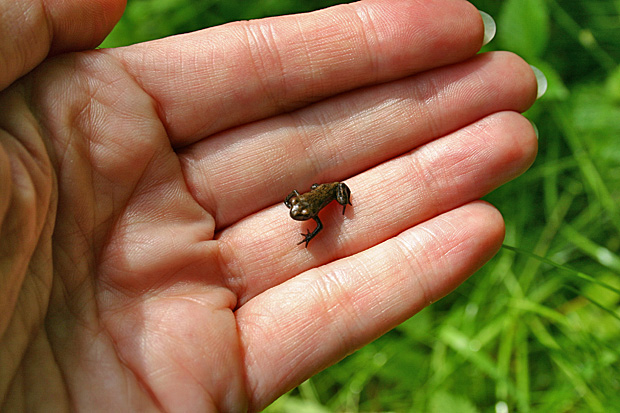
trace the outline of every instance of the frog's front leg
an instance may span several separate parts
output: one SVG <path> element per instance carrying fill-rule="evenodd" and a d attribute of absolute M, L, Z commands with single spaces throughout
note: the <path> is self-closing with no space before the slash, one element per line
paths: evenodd
<path fill-rule="evenodd" d="M 292 206 L 290 202 L 290 199 L 294 197 L 298 197 L 300 196 L 298 192 L 299 191 L 293 190 L 285 199 L 284 203 L 289 209 Z"/>
<path fill-rule="evenodd" d="M 305 246 L 307 249 L 308 244 L 310 241 L 312 239 L 322 230 L 323 226 L 320 220 L 317 215 L 317 217 L 313 217 L 317 224 L 317 226 L 311 233 L 308 229 L 306 234 L 301 233 L 301 235 L 305 238 L 296 245 L 299 245 L 305 242 Z"/>

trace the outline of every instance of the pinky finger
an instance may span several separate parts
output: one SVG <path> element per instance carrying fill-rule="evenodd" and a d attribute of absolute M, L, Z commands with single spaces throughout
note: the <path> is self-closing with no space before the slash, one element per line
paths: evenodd
<path fill-rule="evenodd" d="M 381 335 L 454 289 L 494 255 L 502 244 L 505 226 L 499 212 L 487 203 L 476 201 L 436 217 L 374 247 L 354 255 L 306 272 L 266 291 L 248 302 L 237 311 L 237 319 L 247 366 L 248 391 L 254 409 L 260 409 L 313 374 L 336 362 L 346 355 Z"/>

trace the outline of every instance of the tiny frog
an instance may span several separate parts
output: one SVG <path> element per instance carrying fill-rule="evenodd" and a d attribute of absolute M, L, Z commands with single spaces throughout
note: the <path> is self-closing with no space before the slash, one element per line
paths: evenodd
<path fill-rule="evenodd" d="M 307 249 L 308 244 L 321 230 L 323 226 L 318 216 L 319 211 L 334 200 L 343 206 L 343 216 L 347 205 L 352 205 L 350 201 L 350 190 L 347 185 L 342 182 L 334 182 L 323 184 L 313 184 L 310 191 L 301 195 L 294 189 L 286 198 L 284 202 L 286 206 L 290 209 L 290 215 L 293 220 L 303 221 L 313 219 L 317 222 L 317 227 L 311 232 L 308 230 L 307 234 L 300 234 L 305 238 L 296 245 L 304 243 Z"/>

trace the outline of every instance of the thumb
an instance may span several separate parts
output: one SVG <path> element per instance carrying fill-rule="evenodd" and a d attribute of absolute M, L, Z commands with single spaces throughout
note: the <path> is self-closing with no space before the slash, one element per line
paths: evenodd
<path fill-rule="evenodd" d="M 83 50 L 96 47 L 112 29 L 121 16 L 125 6 L 126 0 L 93 0 L 89 1 L 71 0 L 64 1 L 42 0 L 0 1 L 0 91 L 5 88 L 18 78 L 29 72 L 48 56 L 64 52 Z"/>

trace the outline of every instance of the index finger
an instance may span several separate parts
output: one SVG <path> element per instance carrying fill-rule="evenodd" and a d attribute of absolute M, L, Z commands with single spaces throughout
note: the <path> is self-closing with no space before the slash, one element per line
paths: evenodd
<path fill-rule="evenodd" d="M 389 81 L 432 68 L 463 60 L 475 54 L 482 44 L 484 28 L 480 15 L 473 5 L 466 1 L 424 0 L 375 0 L 337 6 L 312 13 L 233 23 L 205 30 L 106 52 L 119 58 L 127 70 L 155 100 L 173 145 L 178 147 L 192 143 L 214 133 L 242 124 L 298 108 L 326 97 L 367 85 Z"/>

